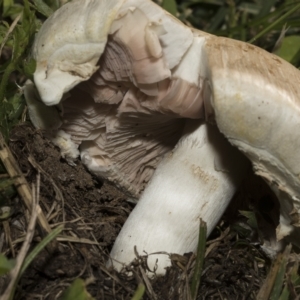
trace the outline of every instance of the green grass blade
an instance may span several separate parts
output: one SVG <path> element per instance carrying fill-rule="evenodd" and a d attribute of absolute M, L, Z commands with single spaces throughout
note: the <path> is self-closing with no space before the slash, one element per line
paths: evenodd
<path fill-rule="evenodd" d="M 20 276 L 22 276 L 22 275 L 29 265 L 33 260 L 47 245 L 48 244 L 60 234 L 63 229 L 63 226 L 61 225 L 59 226 L 53 230 L 40 242 L 36 246 L 30 253 L 26 258 L 23 264 L 20 272 Z"/>
<path fill-rule="evenodd" d="M 191 287 L 191 296 L 193 300 L 195 300 L 196 299 L 200 283 L 203 267 L 205 252 L 206 247 L 207 229 L 206 223 L 201 219 L 200 222 L 199 236 L 198 243 L 196 261 L 195 268 L 192 280 Z"/>
<path fill-rule="evenodd" d="M 265 300 L 270 298 L 270 297 L 272 293 L 272 300 L 277 299 L 279 298 L 273 298 L 275 297 L 279 297 L 278 294 L 278 290 L 281 291 L 283 282 L 282 276 L 284 276 L 284 272 L 286 265 L 287 259 L 291 249 L 291 246 L 287 246 L 284 252 L 285 253 L 279 253 L 276 258 L 272 265 L 266 278 L 257 295 L 256 300 Z M 276 285 L 274 284 L 278 285 L 280 286 L 274 286 Z"/>
<path fill-rule="evenodd" d="M 6 258 L 3 254 L 0 254 L 0 276 L 4 275 L 11 271 L 15 265 L 15 260 L 10 259 L 10 260 Z"/>
<path fill-rule="evenodd" d="M 87 292 L 86 287 L 86 285 L 83 279 L 76 278 L 73 283 L 64 291 L 62 296 L 61 296 L 60 300 L 96 300 Z"/>
<path fill-rule="evenodd" d="M 46 4 L 43 0 L 33 0 L 33 1 L 35 5 L 36 10 L 46 17 L 50 17 L 53 13 L 54 12 L 52 8 Z"/>
<path fill-rule="evenodd" d="M 277 275 L 275 279 L 273 288 L 270 296 L 270 300 L 278 300 L 280 296 L 283 287 L 284 277 L 285 277 L 286 267 L 288 260 L 289 255 L 291 251 L 292 246 L 290 245 L 288 245 L 285 250 L 283 254 L 283 255 L 280 266 L 278 270 Z"/>
<path fill-rule="evenodd" d="M 175 0 L 163 0 L 162 5 L 163 8 L 173 15 L 176 16 L 177 12 L 177 5 Z"/>
<path fill-rule="evenodd" d="M 295 12 L 300 9 L 300 3 L 292 8 L 286 13 L 279 18 L 274 22 L 272 23 L 263 30 L 249 41 L 247 42 L 252 43 L 256 41 L 256 40 L 264 35 L 270 31 L 278 24 L 285 20 L 287 17 L 291 15 Z"/>
<path fill-rule="evenodd" d="M 275 5 L 277 1 L 278 0 L 260 0 L 261 8 L 260 13 L 259 11 L 258 17 L 261 17 L 267 15 Z"/>
<path fill-rule="evenodd" d="M 140 283 L 137 288 L 137 289 L 134 294 L 132 298 L 130 299 L 133 300 L 141 300 L 144 294 L 145 290 L 145 285 L 141 283 Z"/>

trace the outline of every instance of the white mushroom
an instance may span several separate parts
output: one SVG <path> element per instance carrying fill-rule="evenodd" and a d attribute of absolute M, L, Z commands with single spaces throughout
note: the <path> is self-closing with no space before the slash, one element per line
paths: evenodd
<path fill-rule="evenodd" d="M 281 206 L 280 224 L 277 229 L 277 238 L 281 239 L 299 227 L 300 171 L 300 134 L 296 129 L 300 124 L 300 72 L 285 61 L 254 46 L 229 39 L 217 37 L 187 27 L 149 0 L 75 0 L 65 5 L 46 21 L 37 36 L 32 50 L 38 66 L 33 78 L 42 100 L 47 105 L 58 104 L 64 95 L 69 92 L 62 102 L 62 124 L 54 128 L 59 138 L 53 138 L 63 149 L 67 160 L 72 161 L 79 151 L 83 162 L 91 172 L 102 178 L 113 182 L 130 195 L 140 199 L 117 239 L 111 254 L 114 265 L 119 269 L 123 266 L 115 261 L 127 264 L 134 258 L 134 245 L 140 253 L 158 251 L 183 253 L 195 250 L 199 220 L 203 218 L 208 223 L 208 235 L 222 214 L 244 175 L 248 161 L 225 141 L 223 135 L 252 161 L 255 172 L 264 178 L 277 195 Z M 150 268 L 158 257 L 158 273 L 162 274 L 170 262 L 167 257 L 155 255 L 150 260 Z M 200 119 L 215 122 L 220 132 L 211 125 L 202 124 Z M 36 104 L 29 104 L 29 109 L 34 110 Z M 37 124 L 40 117 L 34 112 Z"/>

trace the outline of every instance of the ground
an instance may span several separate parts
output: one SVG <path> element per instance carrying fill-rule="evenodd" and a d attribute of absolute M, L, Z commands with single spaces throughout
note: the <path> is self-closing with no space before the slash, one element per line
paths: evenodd
<path fill-rule="evenodd" d="M 52 228 L 64 222 L 64 231 L 53 250 L 45 249 L 38 256 L 23 275 L 17 290 L 16 299 L 20 300 L 49 299 L 58 299 L 62 292 L 77 277 L 88 280 L 87 290 L 96 299 L 130 299 L 140 282 L 144 282 L 147 287 L 144 299 L 188 299 L 188 283 L 193 275 L 194 255 L 190 253 L 184 256 L 172 255 L 173 267 L 169 269 L 165 277 L 158 277 L 148 281 L 140 264 L 135 265 L 133 275 L 129 277 L 106 269 L 105 264 L 117 235 L 134 205 L 128 201 L 126 196 L 107 183 L 102 183 L 87 172 L 79 160 L 76 166 L 70 166 L 60 156 L 59 150 L 44 137 L 42 132 L 35 130 L 29 123 L 14 128 L 10 138 L 10 148 L 29 184 L 36 183 L 38 168 L 41 174 L 40 195 L 40 205 Z M 203 274 L 197 299 L 254 299 L 266 275 L 270 261 L 260 249 L 254 234 L 245 225 L 245 219 L 241 218 L 238 209 L 246 209 L 250 199 L 269 199 L 269 192 L 253 190 L 249 187 L 240 191 L 234 202 L 238 206 L 233 209 L 233 204 L 208 240 Z M 2 250 L 9 258 L 20 249 L 27 226 L 29 216 L 21 200 L 17 195 L 12 202 L 15 211 L 9 221 L 11 245 L 6 240 Z M 1 291 L 5 288 L 7 281 L 3 277 L 0 283 Z M 40 240 L 40 233 L 36 231 L 33 246 Z"/>

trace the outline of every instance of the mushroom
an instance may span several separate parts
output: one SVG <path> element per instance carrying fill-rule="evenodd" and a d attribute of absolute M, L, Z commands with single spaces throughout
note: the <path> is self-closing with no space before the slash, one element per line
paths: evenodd
<path fill-rule="evenodd" d="M 285 61 L 257 47 L 230 39 L 210 35 L 204 32 L 187 27 L 150 0 L 75 0 L 64 5 L 44 23 L 35 40 L 33 51 L 37 66 L 34 76 L 35 88 L 30 82 L 25 86 L 25 97 L 37 99 L 28 104 L 33 123 L 39 128 L 43 124 L 50 124 L 43 127 L 62 150 L 62 154 L 71 164 L 79 154 L 82 161 L 90 171 L 100 178 L 108 180 L 132 197 L 140 199 L 121 231 L 112 250 L 110 262 L 119 270 L 135 258 L 134 246 L 139 253 L 149 253 L 162 251 L 182 254 L 195 250 L 197 242 L 199 219 L 207 221 L 208 235 L 220 218 L 246 172 L 249 158 L 256 173 L 265 179 L 280 201 L 280 223 L 277 229 L 277 240 L 296 232 L 299 225 L 300 173 L 300 135 L 296 129 L 300 124 L 299 90 L 300 72 Z M 149 267 L 153 268 L 158 260 L 156 273 L 163 274 L 171 260 L 166 256 L 157 253 L 149 256 Z M 48 118 L 47 107 L 54 114 L 57 122 L 42 121 Z M 59 109 L 54 113 L 52 105 L 59 105 Z M 37 98 L 36 88 L 41 100 Z"/>

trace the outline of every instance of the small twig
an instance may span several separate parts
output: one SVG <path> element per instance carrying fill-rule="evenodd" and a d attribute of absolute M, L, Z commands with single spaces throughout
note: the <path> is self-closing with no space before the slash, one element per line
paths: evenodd
<path fill-rule="evenodd" d="M 220 237 L 217 238 L 213 240 L 206 242 L 207 247 L 205 253 L 205 259 L 211 251 L 216 247 L 218 247 L 218 246 L 224 238 L 228 235 L 230 231 L 230 227 L 228 227 L 225 231 L 221 233 Z"/>
<path fill-rule="evenodd" d="M 48 223 L 49 222 L 58 217 L 59 216 L 62 209 L 60 206 L 61 205 L 57 205 L 56 211 L 47 218 L 48 219 Z M 64 220 L 63 223 L 65 223 Z"/>
<path fill-rule="evenodd" d="M 7 174 L 0 174 L 0 179 L 10 178 L 11 177 Z"/>
<path fill-rule="evenodd" d="M 75 223 L 82 220 L 84 218 L 82 217 L 78 217 L 75 219 L 64 222 L 60 222 L 56 223 L 50 225 L 51 228 L 56 227 L 59 225 L 62 225 L 60 224 L 65 225 Z M 84 223 L 84 225 L 92 225 L 97 224 L 99 223 Z M 100 225 L 103 225 L 101 224 L 105 222 L 100 222 L 99 221 Z"/>
<path fill-rule="evenodd" d="M 49 222 L 49 218 L 52 213 L 56 208 L 57 204 L 58 205 L 57 201 L 53 201 L 53 202 L 50 208 L 47 209 L 47 212 L 46 217 Z"/>
<path fill-rule="evenodd" d="M 127 286 L 116 276 L 115 276 L 108 271 L 105 267 L 100 264 L 99 268 L 107 275 L 112 279 L 114 280 L 112 281 L 117 283 L 124 288 L 127 292 L 131 293 L 133 292 L 132 289 Z"/>
<path fill-rule="evenodd" d="M 149 293 L 151 299 L 155 299 L 156 300 L 157 298 L 157 297 L 153 289 L 148 277 L 147 276 L 143 268 L 141 267 L 143 266 L 139 266 L 139 269 L 141 273 L 143 280 L 146 286 Z"/>
<path fill-rule="evenodd" d="M 66 206 L 68 206 L 68 207 L 72 212 L 78 219 L 80 218 L 82 219 L 82 223 L 85 224 L 86 224 L 83 218 L 81 217 L 83 216 L 79 216 L 72 206 L 67 203 L 69 202 L 66 202 Z M 98 243 L 96 244 L 95 244 L 101 252 L 102 251 L 103 251 L 101 247 L 101 244 L 97 242 L 97 239 L 96 238 L 93 232 L 90 233 L 95 242 L 96 242 Z"/>
<path fill-rule="evenodd" d="M 80 238 L 68 236 L 58 236 L 57 239 L 57 241 L 61 241 L 62 243 L 62 241 L 66 242 L 79 243 L 95 245 L 96 245 L 100 244 L 98 242 L 83 238 Z"/>
<path fill-rule="evenodd" d="M 23 174 L 19 168 L 17 163 L 14 157 L 5 142 L 3 137 L 0 132 L 0 158 L 6 169 L 11 178 L 14 179 L 14 184 L 25 205 L 30 212 L 32 209 L 32 195 L 31 190 Z M 38 213 L 38 222 L 42 230 L 47 233 L 51 232 L 51 229 L 41 209 Z"/>

